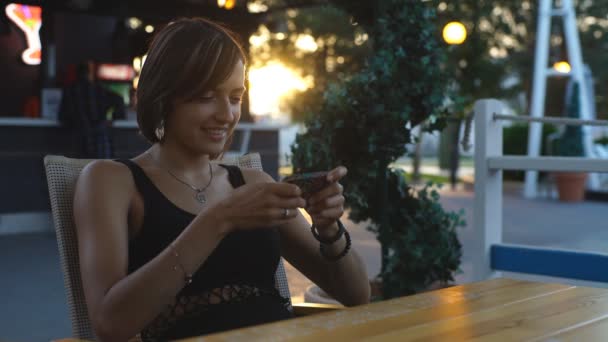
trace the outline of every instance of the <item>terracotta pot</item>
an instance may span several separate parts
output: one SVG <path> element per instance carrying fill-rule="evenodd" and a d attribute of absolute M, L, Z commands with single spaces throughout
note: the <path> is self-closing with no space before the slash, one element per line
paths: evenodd
<path fill-rule="evenodd" d="M 585 186 L 587 177 L 587 173 L 565 172 L 560 172 L 555 174 L 556 182 L 558 190 L 559 196 L 559 200 L 567 202 L 579 202 L 583 200 L 585 195 Z"/>

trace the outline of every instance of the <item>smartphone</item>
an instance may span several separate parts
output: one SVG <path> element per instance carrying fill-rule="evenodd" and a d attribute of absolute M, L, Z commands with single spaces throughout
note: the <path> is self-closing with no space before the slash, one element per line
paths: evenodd
<path fill-rule="evenodd" d="M 327 180 L 328 171 L 322 171 L 320 172 L 315 172 L 296 174 L 287 177 L 282 180 L 288 183 L 297 185 L 302 191 L 302 198 L 307 199 L 314 194 L 318 192 L 330 184 Z"/>

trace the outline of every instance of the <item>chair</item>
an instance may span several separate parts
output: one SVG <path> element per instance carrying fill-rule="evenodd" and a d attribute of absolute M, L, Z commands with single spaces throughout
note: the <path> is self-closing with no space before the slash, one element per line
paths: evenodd
<path fill-rule="evenodd" d="M 95 340 L 86 305 L 79 266 L 79 259 L 76 232 L 73 220 L 72 211 L 74 190 L 77 179 L 82 169 L 93 160 L 89 159 L 74 159 L 61 156 L 48 155 L 44 158 L 53 218 L 55 227 L 67 299 L 71 317 L 73 338 Z M 262 169 L 260 155 L 256 153 L 233 158 L 223 159 L 221 163 L 235 165 L 244 168 Z M 283 297 L 291 298 L 282 258 L 275 274 L 275 286 Z M 309 314 L 315 305 L 304 305 L 303 312 Z M 318 306 L 320 310 L 328 310 L 327 306 Z M 290 309 L 292 309 L 290 300 Z"/>

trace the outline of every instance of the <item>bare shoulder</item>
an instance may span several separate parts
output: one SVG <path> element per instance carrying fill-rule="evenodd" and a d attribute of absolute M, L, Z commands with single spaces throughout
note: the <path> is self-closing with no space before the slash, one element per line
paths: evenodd
<path fill-rule="evenodd" d="M 243 175 L 244 179 L 247 184 L 275 182 L 275 181 L 272 177 L 262 170 L 249 168 L 240 168 Z"/>
<path fill-rule="evenodd" d="M 93 201 L 93 204 L 98 204 L 98 200 L 105 201 L 109 200 L 117 202 L 128 203 L 135 189 L 135 185 L 130 171 L 126 165 L 112 160 L 97 160 L 88 164 L 83 169 L 78 179 L 76 186 L 76 199 L 88 199 Z M 80 206 L 75 205 L 75 208 Z"/>
<path fill-rule="evenodd" d="M 80 183 L 102 186 L 109 186 L 111 187 L 128 185 L 133 183 L 130 171 L 126 165 L 112 160 L 95 160 L 84 167 L 80 174 L 78 181 Z"/>

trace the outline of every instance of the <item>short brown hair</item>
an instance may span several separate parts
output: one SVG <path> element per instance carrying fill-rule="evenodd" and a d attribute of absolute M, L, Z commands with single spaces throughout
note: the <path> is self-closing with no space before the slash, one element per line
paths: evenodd
<path fill-rule="evenodd" d="M 218 24 L 203 18 L 182 18 L 168 24 L 156 34 L 150 46 L 146 60 L 141 72 L 137 92 L 137 120 L 142 135 L 152 143 L 160 142 L 155 132 L 162 122 L 167 122 L 166 117 L 172 111 L 173 103 L 178 98 L 186 101 L 191 100 L 205 91 L 212 90 L 229 77 L 236 63 L 240 60 L 246 65 L 246 54 L 235 33 Z"/>

